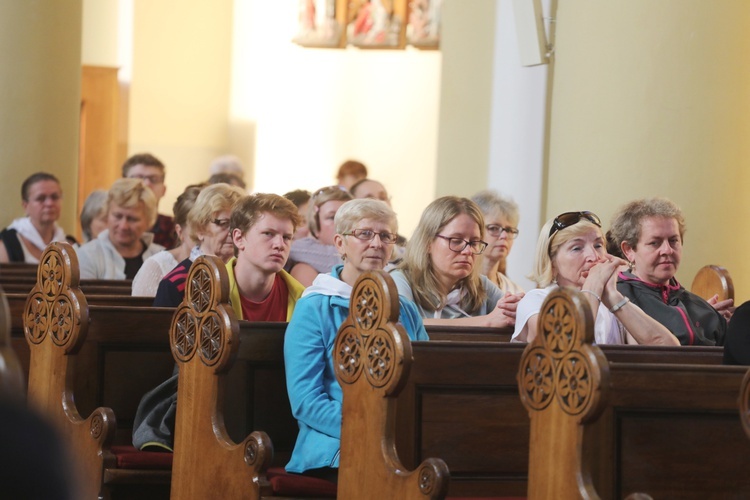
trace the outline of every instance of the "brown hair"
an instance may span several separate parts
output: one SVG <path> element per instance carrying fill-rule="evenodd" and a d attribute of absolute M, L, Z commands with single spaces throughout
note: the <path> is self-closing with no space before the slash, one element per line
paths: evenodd
<path fill-rule="evenodd" d="M 275 194 L 261 193 L 245 196 L 235 202 L 232 209 L 230 226 L 233 230 L 238 228 L 244 235 L 256 223 L 264 213 L 270 213 L 279 218 L 291 220 L 293 227 L 293 233 L 300 223 L 300 219 L 297 208 L 291 201 L 281 196 Z"/>

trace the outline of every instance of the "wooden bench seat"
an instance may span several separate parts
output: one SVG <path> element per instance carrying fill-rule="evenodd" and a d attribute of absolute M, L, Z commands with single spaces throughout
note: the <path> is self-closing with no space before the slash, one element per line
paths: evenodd
<path fill-rule="evenodd" d="M 705 364 L 609 362 L 602 349 L 593 345 L 593 322 L 585 297 L 577 291 L 559 290 L 549 295 L 542 308 L 540 335 L 526 348 L 519 370 L 519 392 L 530 417 L 529 498 L 621 498 L 634 493 L 644 493 L 656 498 L 744 498 L 750 496 L 750 443 L 744 434 L 739 409 L 739 396 L 747 368 Z"/>

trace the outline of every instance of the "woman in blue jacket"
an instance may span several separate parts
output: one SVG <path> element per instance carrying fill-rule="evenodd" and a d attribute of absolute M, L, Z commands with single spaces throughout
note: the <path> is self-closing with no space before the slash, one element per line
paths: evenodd
<path fill-rule="evenodd" d="M 286 332 L 284 349 L 287 385 L 291 407 L 300 429 L 291 459 L 285 469 L 292 473 L 303 473 L 335 481 L 339 462 L 343 394 L 335 375 L 332 352 L 339 327 L 348 316 L 352 287 L 363 272 L 383 269 L 389 260 L 397 237 L 396 214 L 382 200 L 360 199 L 345 203 L 336 214 L 334 243 L 345 264 L 334 267 L 330 274 L 319 274 L 298 302 Z M 415 304 L 400 296 L 400 320 L 411 340 L 424 340 L 428 338 Z"/>

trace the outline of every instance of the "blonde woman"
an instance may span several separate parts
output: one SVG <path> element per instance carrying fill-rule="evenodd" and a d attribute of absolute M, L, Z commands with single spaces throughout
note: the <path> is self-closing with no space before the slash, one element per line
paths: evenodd
<path fill-rule="evenodd" d="M 103 231 L 93 240 L 78 248 L 78 255 L 80 267 L 80 278 L 85 279 L 133 279 L 145 260 L 165 248 L 153 242 L 153 234 L 146 231 L 154 224 L 157 214 L 156 207 L 157 203 L 155 195 L 139 178 L 124 178 L 116 180 L 108 192 L 107 205 L 107 229 Z"/>
<path fill-rule="evenodd" d="M 459 324 L 475 326 L 507 327 L 514 325 L 516 304 L 524 294 L 505 294 L 486 277 L 480 274 L 477 264 L 477 257 L 488 247 L 484 239 L 485 224 L 480 208 L 470 199 L 449 196 L 435 200 L 426 208 L 412 237 L 408 244 L 404 260 L 392 275 L 400 294 L 415 302 L 426 324 Z"/>
<path fill-rule="evenodd" d="M 338 186 L 331 186 L 317 190 L 310 199 L 307 218 L 310 236 L 293 241 L 287 268 L 292 276 L 305 286 L 310 286 L 319 273 L 329 273 L 334 266 L 343 263 L 334 245 L 333 239 L 335 234 L 334 218 L 339 208 L 346 202 L 352 199 L 351 193 Z"/>
<path fill-rule="evenodd" d="M 548 221 L 541 230 L 537 245 L 533 279 L 539 288 L 529 291 L 518 305 L 516 325 L 512 340 L 530 342 L 538 335 L 538 317 L 542 304 L 551 291 L 558 286 L 574 288 L 584 292 L 589 302 L 595 322 L 595 341 L 599 344 L 634 344 L 679 345 L 678 341 L 667 329 L 645 313 L 616 289 L 617 269 L 626 263 L 622 260 L 606 253 L 606 242 L 602 232 L 600 218 L 591 212 L 565 212 Z"/>

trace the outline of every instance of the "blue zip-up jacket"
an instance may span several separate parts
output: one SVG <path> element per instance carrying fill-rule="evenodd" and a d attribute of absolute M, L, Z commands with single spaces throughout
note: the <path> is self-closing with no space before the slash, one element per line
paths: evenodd
<path fill-rule="evenodd" d="M 299 431 L 291 459 L 285 468 L 289 472 L 300 473 L 307 470 L 325 467 L 339 467 L 339 459 L 343 393 L 335 375 L 333 363 L 333 348 L 338 330 L 349 314 L 349 305 L 352 288 L 338 278 L 343 265 L 335 266 L 330 275 L 319 275 L 298 302 L 286 331 L 284 348 L 287 388 L 293 414 L 298 421 Z M 399 295 L 400 311 L 399 322 L 403 325 L 411 340 L 429 340 L 421 318 L 414 304 Z"/>

